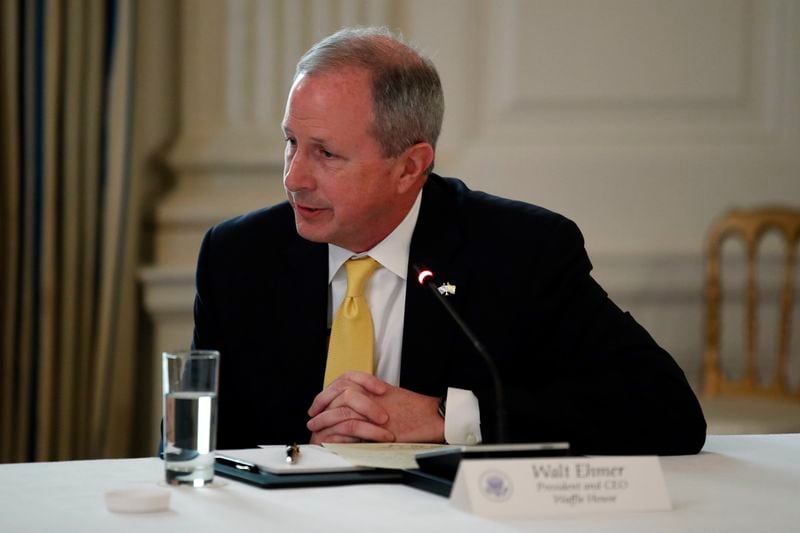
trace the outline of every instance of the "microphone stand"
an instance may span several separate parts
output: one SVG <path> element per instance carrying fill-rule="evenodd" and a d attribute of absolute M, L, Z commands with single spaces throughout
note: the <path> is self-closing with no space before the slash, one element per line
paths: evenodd
<path fill-rule="evenodd" d="M 470 341 L 477 352 L 484 361 L 492 378 L 495 396 L 496 412 L 496 439 L 498 443 L 506 443 L 506 414 L 504 402 L 503 387 L 500 377 L 493 359 L 483 345 L 446 298 L 439 292 L 433 281 L 433 273 L 429 270 L 422 269 L 419 265 L 413 263 L 413 267 L 417 274 L 417 278 L 420 284 L 427 286 L 457 324 Z M 429 274 L 423 277 L 422 273 Z"/>

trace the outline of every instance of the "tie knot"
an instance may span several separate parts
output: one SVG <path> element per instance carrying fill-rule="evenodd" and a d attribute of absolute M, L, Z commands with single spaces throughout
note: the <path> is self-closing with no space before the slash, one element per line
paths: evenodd
<path fill-rule="evenodd" d="M 369 256 L 361 258 L 348 260 L 345 264 L 347 279 L 347 288 L 346 297 L 358 297 L 363 295 L 366 283 L 372 274 L 380 265 L 380 264 Z"/>

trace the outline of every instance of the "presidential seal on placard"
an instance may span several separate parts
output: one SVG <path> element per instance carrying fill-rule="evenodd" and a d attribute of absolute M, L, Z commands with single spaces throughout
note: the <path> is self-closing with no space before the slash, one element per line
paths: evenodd
<path fill-rule="evenodd" d="M 511 481 L 504 473 L 494 470 L 490 470 L 481 475 L 480 482 L 480 491 L 488 500 L 496 502 L 501 502 L 506 500 L 511 497 L 513 490 Z"/>

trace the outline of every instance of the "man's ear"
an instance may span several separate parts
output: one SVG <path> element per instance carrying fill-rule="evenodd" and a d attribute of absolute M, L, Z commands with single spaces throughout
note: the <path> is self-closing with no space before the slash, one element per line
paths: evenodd
<path fill-rule="evenodd" d="M 421 142 L 413 145 L 404 151 L 399 157 L 397 162 L 398 166 L 399 178 L 397 183 L 398 189 L 398 193 L 402 194 L 407 192 L 420 183 L 424 183 L 426 176 L 425 172 L 433 162 L 434 158 L 434 148 L 428 143 Z"/>

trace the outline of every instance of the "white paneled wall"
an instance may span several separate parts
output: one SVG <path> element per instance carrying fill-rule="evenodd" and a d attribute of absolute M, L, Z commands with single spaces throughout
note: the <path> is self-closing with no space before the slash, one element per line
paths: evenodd
<path fill-rule="evenodd" d="M 800 202 L 800 4 L 791 0 L 338 0 L 182 0 L 179 19 L 180 131 L 165 161 L 175 174 L 175 186 L 157 205 L 155 261 L 142 272 L 146 309 L 155 323 L 155 353 L 190 343 L 194 261 L 202 232 L 218 220 L 282 200 L 280 120 L 295 61 L 312 42 L 346 24 L 385 24 L 402 32 L 432 56 L 442 75 L 448 105 L 436 168 L 440 174 L 459 176 L 474 188 L 543 205 L 574 219 L 584 232 L 597 277 L 620 305 L 630 310 L 679 361 L 694 380 L 699 378 L 701 351 L 703 251 L 705 231 L 713 219 L 731 206 Z"/>
<path fill-rule="evenodd" d="M 439 171 L 464 177 L 473 187 L 543 205 L 573 218 L 584 232 L 597 277 L 619 305 L 630 310 L 670 350 L 694 380 L 699 379 L 702 331 L 703 247 L 706 229 L 713 219 L 732 206 L 784 203 L 800 204 L 800 3 L 791 1 L 701 0 L 520 0 L 432 3 L 421 0 L 403 5 L 407 32 L 435 58 L 444 78 L 448 107 L 439 160 Z"/>

